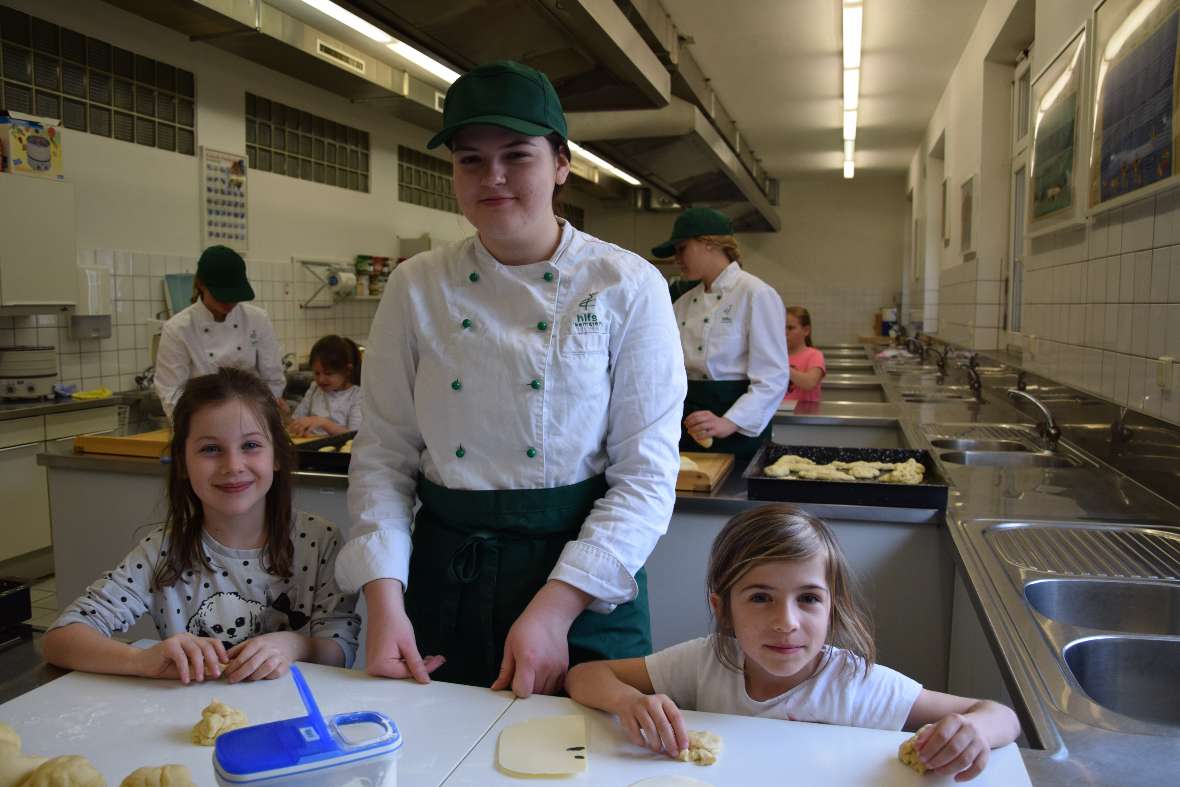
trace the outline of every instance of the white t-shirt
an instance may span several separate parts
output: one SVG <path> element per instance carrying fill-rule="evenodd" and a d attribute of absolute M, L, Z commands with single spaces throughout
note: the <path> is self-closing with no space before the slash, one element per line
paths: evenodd
<path fill-rule="evenodd" d="M 353 385 L 343 390 L 327 391 L 320 388 L 313 382 L 303 399 L 292 414 L 292 419 L 307 416 L 315 416 L 326 417 L 350 431 L 359 430 L 362 420 L 362 393 L 359 385 Z M 324 429 L 318 427 L 312 431 L 316 434 L 327 434 Z"/>
<path fill-rule="evenodd" d="M 828 655 L 818 673 L 782 695 L 763 701 L 752 700 L 746 692 L 743 672 L 732 670 L 720 662 L 714 652 L 712 636 L 688 641 L 647 656 L 645 663 L 655 691 L 667 695 L 681 708 L 698 711 L 892 730 L 902 728 L 922 688 L 921 684 L 896 671 L 880 665 L 873 665 L 866 675 L 860 657 L 840 648 L 825 648 Z"/>

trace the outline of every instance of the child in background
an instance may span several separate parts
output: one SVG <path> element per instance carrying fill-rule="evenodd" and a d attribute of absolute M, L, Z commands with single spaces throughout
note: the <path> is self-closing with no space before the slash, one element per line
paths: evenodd
<path fill-rule="evenodd" d="M 826 374 L 824 354 L 813 346 L 811 334 L 811 318 L 808 310 L 801 306 L 792 306 L 787 309 L 787 340 L 790 369 L 790 381 L 784 401 L 795 400 L 803 402 L 821 401 L 821 383 Z"/>
<path fill-rule="evenodd" d="M 675 757 L 689 746 L 680 707 L 701 711 L 895 730 L 927 727 L 918 735 L 917 750 L 922 763 L 939 775 L 955 775 L 960 782 L 977 776 L 987 764 L 990 749 L 1014 741 L 1020 731 L 1014 712 L 1003 705 L 926 690 L 910 678 L 875 663 L 875 651 L 868 614 L 858 600 L 845 559 L 830 530 L 822 521 L 789 505 L 777 504 L 748 510 L 730 520 L 713 543 L 706 581 L 717 626 L 712 636 L 689 641 L 643 658 L 590 662 L 571 669 L 565 683 L 572 699 L 617 715 L 633 743 Z"/>
<path fill-rule="evenodd" d="M 360 621 L 354 613 L 355 596 L 342 594 L 333 575 L 342 532 L 324 519 L 291 511 L 293 450 L 273 394 L 255 374 L 227 366 L 217 372 L 189 379 L 174 411 L 168 486 L 169 510 L 166 525 L 154 529 L 128 556 L 68 607 L 41 641 L 46 660 L 60 667 L 94 672 L 201 682 L 226 676 L 230 682 L 281 677 L 297 659 L 335 666 L 350 666 L 356 652 Z M 127 631 L 143 613 L 151 614 L 162 642 L 142 650 L 110 638 L 117 631 Z"/>
<path fill-rule="evenodd" d="M 330 334 L 318 340 L 310 351 L 309 358 L 315 380 L 294 412 L 288 428 L 293 435 L 323 434 L 335 435 L 358 430 L 361 423 L 361 390 L 360 386 L 361 364 L 359 348 L 351 339 Z"/>

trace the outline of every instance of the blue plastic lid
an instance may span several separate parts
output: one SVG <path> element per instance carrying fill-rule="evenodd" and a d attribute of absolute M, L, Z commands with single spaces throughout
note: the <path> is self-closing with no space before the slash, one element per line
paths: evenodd
<path fill-rule="evenodd" d="M 298 667 L 292 664 L 290 672 L 309 715 L 237 729 L 223 734 L 216 739 L 213 758 L 216 771 L 224 781 L 246 784 L 339 767 L 365 760 L 388 756 L 401 748 L 402 737 L 395 723 L 382 713 L 372 711 L 338 714 L 325 721 Z M 379 734 L 354 743 L 340 731 L 342 727 L 359 724 L 375 725 L 380 728 Z"/>

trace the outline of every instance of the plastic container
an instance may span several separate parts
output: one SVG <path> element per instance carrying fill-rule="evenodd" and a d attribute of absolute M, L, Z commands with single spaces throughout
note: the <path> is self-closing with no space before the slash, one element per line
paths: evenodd
<path fill-rule="evenodd" d="M 290 672 L 309 715 L 242 728 L 222 734 L 215 742 L 213 762 L 217 783 L 222 787 L 242 785 L 264 785 L 274 787 L 397 787 L 397 760 L 402 744 L 400 732 L 392 720 L 380 712 L 366 711 L 339 714 L 324 719 L 298 667 L 292 664 Z"/>

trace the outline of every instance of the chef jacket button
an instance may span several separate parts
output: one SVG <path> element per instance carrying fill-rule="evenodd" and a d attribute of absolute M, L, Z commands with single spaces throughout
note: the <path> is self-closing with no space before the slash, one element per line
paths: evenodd
<path fill-rule="evenodd" d="M 455 379 L 451 384 L 452 390 L 458 391 L 462 388 L 462 384 L 459 379 Z"/>
<path fill-rule="evenodd" d="M 462 319 L 461 326 L 462 328 L 467 329 L 472 327 L 472 320 L 468 318 Z"/>
<path fill-rule="evenodd" d="M 209 354 L 208 352 L 209 357 L 214 357 L 214 355 L 211 351 Z"/>
<path fill-rule="evenodd" d="M 699 351 L 703 351 L 703 347 L 702 346 L 698 346 L 697 349 Z"/>
<path fill-rule="evenodd" d="M 526 451 L 526 456 L 530 458 L 534 458 L 537 454 L 536 448 L 530 447 Z"/>
<path fill-rule="evenodd" d="M 208 333 L 209 331 L 209 329 L 207 328 L 205 328 L 203 329 L 204 333 Z"/>
<path fill-rule="evenodd" d="M 717 299 L 720 300 L 722 299 L 722 295 L 721 294 L 717 294 Z"/>
<path fill-rule="evenodd" d="M 474 271 L 469 274 L 469 280 L 474 283 L 474 282 L 478 282 L 479 278 L 480 278 L 478 272 L 474 272 Z"/>
<path fill-rule="evenodd" d="M 549 326 L 547 322 L 542 320 L 537 323 L 536 326 L 539 331 L 543 331 L 547 330 Z"/>
<path fill-rule="evenodd" d="M 458 458 L 463 458 L 465 455 L 465 449 L 460 445 L 455 452 L 455 456 Z"/>
<path fill-rule="evenodd" d="M 693 303 L 696 303 L 698 299 L 694 297 L 692 300 Z"/>
<path fill-rule="evenodd" d="M 238 326 L 237 324 L 233 324 L 233 328 L 236 329 L 238 328 Z"/>
<path fill-rule="evenodd" d="M 705 317 L 707 318 L 704 318 L 704 323 L 708 323 L 709 322 L 709 318 Z"/>
<path fill-rule="evenodd" d="M 546 271 L 543 275 L 544 280 L 547 282 L 552 282 L 554 278 L 554 274 L 550 271 Z"/>
<path fill-rule="evenodd" d="M 530 381 L 529 385 L 532 389 L 536 390 L 541 388 L 541 380 L 537 379 L 534 379 Z"/>
<path fill-rule="evenodd" d="M 683 326 L 687 325 L 686 324 L 686 321 L 682 321 L 681 324 Z"/>

